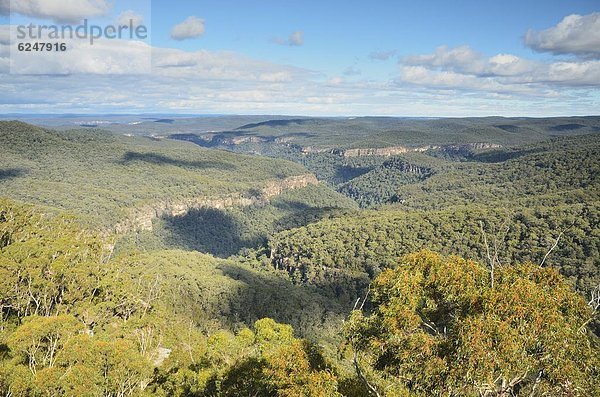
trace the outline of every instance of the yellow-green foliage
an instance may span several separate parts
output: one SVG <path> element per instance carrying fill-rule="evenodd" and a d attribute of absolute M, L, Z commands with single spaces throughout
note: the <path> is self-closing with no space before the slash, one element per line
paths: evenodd
<path fill-rule="evenodd" d="M 589 334 L 584 325 L 592 313 L 582 298 L 572 290 L 556 270 L 529 264 L 500 267 L 496 269 L 493 288 L 490 272 L 480 264 L 455 257 L 444 258 L 436 254 L 425 251 L 406 256 L 398 267 L 381 272 L 371 287 L 373 312 L 366 316 L 359 311 L 354 311 L 346 328 L 346 336 L 358 354 L 359 363 L 382 394 L 387 396 L 476 395 L 508 396 L 551 395 L 590 396 L 600 393 L 600 352 L 595 337 Z M 531 394 L 535 386 L 538 394 Z"/>
<path fill-rule="evenodd" d="M 177 368 L 172 366 L 172 361 L 166 363 L 165 368 L 170 371 L 164 374 L 165 380 L 161 388 L 169 394 L 182 395 L 209 396 L 291 396 L 331 397 L 338 396 L 336 377 L 320 355 L 307 343 L 294 337 L 292 328 L 288 325 L 279 324 L 271 319 L 262 319 L 255 322 L 252 330 L 245 328 L 235 334 L 225 331 L 219 331 L 201 341 L 186 357 L 180 355 Z"/>
<path fill-rule="evenodd" d="M 105 341 L 83 333 L 85 326 L 72 315 L 42 317 L 36 316 L 28 318 L 9 338 L 7 345 L 13 357 L 11 361 L 0 364 L 10 383 L 6 386 L 14 396 L 40 395 L 49 396 L 74 396 L 131 395 L 151 381 L 151 365 L 140 353 L 133 342 L 123 339 Z M 25 373 L 25 379 L 17 379 Z M 28 368 L 30 372 L 25 372 L 22 368 Z"/>
<path fill-rule="evenodd" d="M 159 251 L 148 254 L 135 253 L 118 258 L 110 258 L 100 239 L 79 229 L 72 219 L 62 216 L 45 216 L 33 208 L 2 199 L 0 203 L 0 343 L 0 394 L 12 396 L 74 396 L 219 395 L 282 395 L 333 396 L 337 387 L 336 377 L 313 345 L 294 337 L 292 327 L 267 318 L 255 322 L 254 331 L 242 327 L 269 313 L 293 323 L 315 336 L 325 321 L 340 321 L 341 315 L 328 312 L 328 307 L 335 307 L 317 294 L 274 275 L 203 254 L 180 251 Z M 235 335 L 226 328 L 244 328 Z"/>
<path fill-rule="evenodd" d="M 268 181 L 306 173 L 303 167 L 287 161 L 234 154 L 226 152 L 202 149 L 193 144 L 167 140 L 154 140 L 143 137 L 129 137 L 100 131 L 78 130 L 62 132 L 44 129 L 18 122 L 0 121 L 0 191 L 3 196 L 49 207 L 72 211 L 95 225 L 110 226 L 124 218 L 131 209 L 165 200 L 173 201 L 198 197 L 221 197 L 231 193 L 240 194 L 261 189 Z"/>
<path fill-rule="evenodd" d="M 223 260 L 204 254 L 174 250 L 110 256 L 102 239 L 81 230 L 72 217 L 44 215 L 33 208 L 2 199 L 0 207 L 0 394 L 11 396 L 286 396 L 366 396 L 364 379 L 386 396 L 476 396 L 481 392 L 490 396 L 531 395 L 534 386 L 538 395 L 590 396 L 598 394 L 600 369 L 598 344 L 584 325 L 593 314 L 556 270 L 532 265 L 501 266 L 496 269 L 492 288 L 489 270 L 476 262 L 424 252 L 406 256 L 395 269 L 384 270 L 371 285 L 370 316 L 354 310 L 344 331 L 365 379 L 348 378 L 348 361 L 325 359 L 320 346 L 295 337 L 292 323 L 300 336 L 309 337 L 328 348 L 340 333 L 341 318 L 349 309 L 334 299 L 326 298 L 316 288 L 295 284 L 275 270 L 254 268 L 240 260 Z"/>
<path fill-rule="evenodd" d="M 315 285 L 339 298 L 344 297 L 352 301 L 362 294 L 368 282 L 382 270 L 396 263 L 404 255 L 422 249 L 428 249 L 448 255 L 453 254 L 480 261 L 486 258 L 486 249 L 481 229 L 481 222 L 492 246 L 496 242 L 499 259 L 502 263 L 540 262 L 561 231 L 564 232 L 557 247 L 547 258 L 545 264 L 559 269 L 579 291 L 587 295 L 600 281 L 600 244 L 600 201 L 591 201 L 583 204 L 566 204 L 549 207 L 539 206 L 530 209 L 516 206 L 508 208 L 475 204 L 455 207 L 439 211 L 415 211 L 397 210 L 363 211 L 313 223 L 306 226 L 277 233 L 269 241 L 271 261 L 274 267 L 284 268 L 296 279 Z"/>
<path fill-rule="evenodd" d="M 19 319 L 31 315 L 42 315 L 46 316 L 73 311 L 78 306 L 95 298 L 99 281 L 105 269 L 101 263 L 103 259 L 103 250 L 101 241 L 96 237 L 82 230 L 72 218 L 63 216 L 47 217 L 27 206 L 19 205 L 0 198 L 0 307 L 3 320 Z"/>

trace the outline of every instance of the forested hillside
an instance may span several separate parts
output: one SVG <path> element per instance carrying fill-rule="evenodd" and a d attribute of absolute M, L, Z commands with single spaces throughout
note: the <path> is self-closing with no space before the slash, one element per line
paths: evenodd
<path fill-rule="evenodd" d="M 544 266 L 557 267 L 581 291 L 587 295 L 600 281 L 600 210 L 597 202 L 583 204 L 528 208 L 502 208 L 471 205 L 436 211 L 402 211 L 398 210 L 368 211 L 324 221 L 276 234 L 269 242 L 269 259 L 274 267 L 285 271 L 292 280 L 317 285 L 332 295 L 351 300 L 362 293 L 372 278 L 384 269 L 391 267 L 404 255 L 425 248 L 446 254 L 453 254 L 485 263 L 487 256 L 486 237 L 493 255 L 497 254 L 499 263 L 531 262 L 539 264 L 560 235 L 559 245 L 546 259 Z"/>
<path fill-rule="evenodd" d="M 235 155 L 225 152 L 206 150 L 187 144 L 165 140 L 155 140 L 145 137 L 130 137 L 98 131 L 76 130 L 61 132 L 39 128 L 17 122 L 0 122 L 0 150 L 1 188 L 4 196 L 55 208 L 66 209 L 90 218 L 99 225 L 106 226 L 115 223 L 126 215 L 128 209 L 167 200 L 173 202 L 192 197 L 225 197 L 229 194 L 249 195 L 265 186 L 267 182 L 307 173 L 303 168 L 289 162 L 253 157 Z"/>
<path fill-rule="evenodd" d="M 322 119 L 275 120 L 243 126 L 233 131 L 202 134 L 173 134 L 171 138 L 191 141 L 201 146 L 219 148 L 242 153 L 259 154 L 291 160 L 304 166 L 322 180 L 363 207 L 370 207 L 397 202 L 426 209 L 459 203 L 503 199 L 525 199 L 535 194 L 537 201 L 542 196 L 551 202 L 549 195 L 570 189 L 574 195 L 583 193 L 576 188 L 589 185 L 598 168 L 600 117 L 587 118 L 513 119 L 498 118 L 418 120 L 389 118 Z"/>
<path fill-rule="evenodd" d="M 69 210 L 93 228 L 118 232 L 116 243 L 146 245 L 148 249 L 175 247 L 197 249 L 223 256 L 234 254 L 242 247 L 253 247 L 261 243 L 275 230 L 302 225 L 343 208 L 353 208 L 356 204 L 329 188 L 320 185 L 303 167 L 288 161 L 203 149 L 191 144 L 143 137 L 130 137 L 99 131 L 74 130 L 61 132 L 34 127 L 20 122 L 0 122 L 0 189 L 2 196 L 41 205 L 51 210 Z M 204 213 L 208 214 L 207 220 L 201 220 Z"/>
<path fill-rule="evenodd" d="M 285 118 L 242 125 L 229 131 L 177 136 L 207 146 L 149 136 L 129 136 L 93 129 L 58 131 L 15 122 L 0 122 L 0 396 L 48 396 L 387 396 L 591 396 L 600 394 L 600 155 L 598 118 L 401 120 L 392 118 L 336 119 Z M 178 119 L 151 130 L 152 135 L 195 123 Z"/>
<path fill-rule="evenodd" d="M 300 147 L 308 151 L 325 151 L 333 149 L 378 148 L 400 147 L 415 148 L 431 145 L 436 146 L 452 146 L 479 143 L 483 143 L 507 146 L 519 145 L 541 141 L 553 136 L 589 134 L 600 131 L 600 117 L 574 117 L 537 119 L 531 118 L 505 118 L 501 117 L 469 118 L 418 119 L 386 117 L 357 117 L 353 118 L 275 118 L 271 120 L 241 125 L 237 128 L 228 130 L 216 128 L 209 130 L 203 124 L 196 127 L 188 121 L 176 121 L 166 130 L 170 131 L 177 130 L 176 134 L 187 133 L 196 135 L 197 143 L 212 146 L 258 150 L 267 155 L 272 150 L 279 150 L 283 147 Z M 191 136 L 178 136 L 182 138 L 194 138 Z"/>
<path fill-rule="evenodd" d="M 293 328 L 262 317 L 270 316 L 294 325 L 297 332 L 324 340 L 336 339 L 337 327 L 346 310 L 309 288 L 296 287 L 274 274 L 259 272 L 239 263 L 219 260 L 207 255 L 180 251 L 160 251 L 149 254 L 131 252 L 114 260 L 98 236 L 80 230 L 74 218 L 44 215 L 32 208 L 1 200 L 0 205 L 0 315 L 0 391 L 5 395 L 24 396 L 39 395 L 68 396 L 125 395 L 213 395 L 216 391 L 225 390 L 227 395 L 238 395 L 239 389 L 259 387 L 271 393 L 277 390 L 315 390 L 312 395 L 325 385 L 335 391 L 337 379 L 316 346 L 293 337 Z M 284 355 L 295 358 L 294 372 L 288 372 Z"/>
<path fill-rule="evenodd" d="M 578 203 L 598 200 L 600 192 L 600 155 L 600 133 L 573 137 L 554 138 L 541 143 L 509 148 L 465 153 L 452 160 L 432 159 L 427 153 L 392 157 L 365 173 L 341 185 L 339 190 L 364 206 L 401 202 L 397 206 L 403 208 L 436 209 L 459 204 L 480 203 L 490 204 L 494 202 L 499 207 L 519 205 L 534 206 L 539 204 L 550 205 L 565 203 Z"/>

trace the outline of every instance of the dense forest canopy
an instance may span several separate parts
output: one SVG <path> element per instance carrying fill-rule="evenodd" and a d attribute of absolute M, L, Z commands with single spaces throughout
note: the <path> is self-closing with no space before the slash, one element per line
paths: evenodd
<path fill-rule="evenodd" d="M 213 133 L 209 120 L 176 119 L 171 122 L 108 126 L 109 132 L 95 128 L 61 131 L 15 122 L 0 122 L 0 394 L 7 396 L 494 396 L 592 396 L 600 393 L 600 322 L 600 156 L 600 118 L 511 119 L 281 118 L 241 117 L 215 118 Z"/>
<path fill-rule="evenodd" d="M 353 312 L 345 332 L 357 355 L 354 362 L 371 378 L 370 386 L 387 396 L 432 395 L 523 395 L 593 395 L 598 392 L 600 354 L 581 333 L 581 328 L 588 321 L 591 311 L 554 270 L 533 265 L 506 265 L 491 275 L 484 266 L 457 257 L 443 258 L 428 251 L 404 257 L 401 265 L 380 274 L 372 285 L 372 302 L 374 307 L 370 316 L 363 316 L 359 310 Z"/>
<path fill-rule="evenodd" d="M 306 173 L 303 168 L 290 162 L 246 156 L 235 155 L 225 152 L 202 149 L 196 146 L 169 140 L 157 140 L 146 137 L 133 137 L 88 130 L 73 130 L 61 132 L 30 126 L 24 123 L 0 121 L 0 162 L 2 195 L 49 207 L 65 209 L 89 218 L 96 224 L 107 226 L 117 222 L 127 215 L 127 209 L 136 208 L 159 201 L 176 201 L 192 197 L 225 197 L 229 194 L 251 195 L 253 190 L 260 190 L 267 182 Z"/>

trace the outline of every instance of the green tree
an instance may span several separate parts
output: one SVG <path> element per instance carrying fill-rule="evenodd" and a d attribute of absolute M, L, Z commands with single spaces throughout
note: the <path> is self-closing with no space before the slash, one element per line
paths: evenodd
<path fill-rule="evenodd" d="M 455 257 L 444 258 L 431 252 L 423 251 L 405 257 L 401 265 L 381 273 L 371 285 L 372 314 L 365 316 L 361 311 L 355 310 L 345 328 L 346 339 L 355 351 L 355 362 L 360 377 L 380 396 L 530 396 L 545 395 L 588 396 L 600 394 L 600 352 L 597 339 L 583 326 L 592 312 L 584 301 L 564 280 L 555 269 L 543 268 L 530 264 L 500 267 L 496 270 L 493 288 L 488 270 L 480 264 Z"/>
<path fill-rule="evenodd" d="M 168 395 L 191 396 L 240 396 L 289 397 L 294 396 L 327 397 L 339 396 L 337 378 L 318 350 L 305 341 L 294 337 L 292 326 L 276 323 L 273 319 L 265 318 L 255 322 L 253 330 L 245 328 L 234 334 L 221 330 L 206 338 L 196 341 L 197 346 L 191 350 L 187 368 L 182 365 L 173 367 L 167 364 L 168 373 L 159 375 L 163 389 Z M 168 361 L 186 362 L 184 358 L 175 354 Z"/>
<path fill-rule="evenodd" d="M 47 367 L 51 368 L 55 365 L 59 355 L 64 345 L 71 337 L 84 329 L 84 325 L 72 316 L 66 315 L 45 317 L 35 316 L 25 319 L 24 324 L 18 327 L 8 340 L 8 346 L 18 360 L 26 364 L 29 368 L 33 375 L 36 375 L 39 369 Z"/>

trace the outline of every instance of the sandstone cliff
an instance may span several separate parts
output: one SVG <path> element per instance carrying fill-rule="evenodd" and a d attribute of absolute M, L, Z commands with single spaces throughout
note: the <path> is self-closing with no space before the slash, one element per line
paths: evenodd
<path fill-rule="evenodd" d="M 448 145 L 429 145 L 418 147 L 412 147 L 396 146 L 381 148 L 364 148 L 348 149 L 341 152 L 341 154 L 345 157 L 376 156 L 392 156 L 412 152 L 424 152 L 428 150 L 440 149 L 444 151 L 467 151 L 481 149 L 499 148 L 501 145 L 489 143 L 466 143 L 468 144 Z"/>
<path fill-rule="evenodd" d="M 315 176 L 311 174 L 305 174 L 267 182 L 258 193 L 254 195 L 238 193 L 215 198 L 199 197 L 176 201 L 165 200 L 130 210 L 129 214 L 125 219 L 114 226 L 114 232 L 119 234 L 137 230 L 152 230 L 152 221 L 163 216 L 182 216 L 192 209 L 205 208 L 223 209 L 228 207 L 239 206 L 264 205 L 268 204 L 269 199 L 286 191 L 304 187 L 311 185 L 315 185 L 319 183 Z"/>
<path fill-rule="evenodd" d="M 377 156 L 391 156 L 411 152 L 423 152 L 432 149 L 438 148 L 438 146 L 431 146 L 427 146 L 412 148 L 400 146 L 396 146 L 383 148 L 364 148 L 348 149 L 342 152 L 343 157 Z"/>

